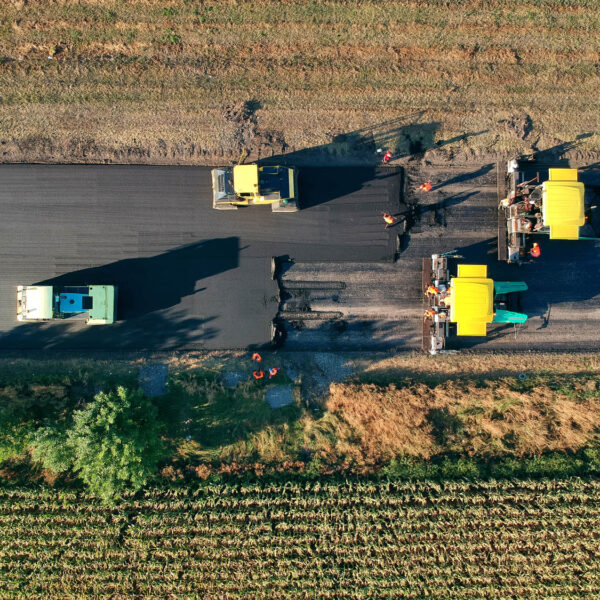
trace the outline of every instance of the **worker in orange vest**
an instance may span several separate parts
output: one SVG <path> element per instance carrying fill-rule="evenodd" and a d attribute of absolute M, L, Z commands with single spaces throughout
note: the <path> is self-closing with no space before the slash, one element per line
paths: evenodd
<path fill-rule="evenodd" d="M 532 247 L 529 253 L 533 258 L 539 258 L 541 255 L 541 249 L 538 243 L 534 242 Z"/>
<path fill-rule="evenodd" d="M 431 308 L 430 308 L 425 311 L 424 316 L 425 318 L 429 318 L 433 319 L 435 316 L 435 310 Z"/>
<path fill-rule="evenodd" d="M 258 362 L 260 362 L 262 359 L 261 355 L 258 353 L 254 353 L 252 356 L 252 360 Z"/>
<path fill-rule="evenodd" d="M 419 186 L 419 190 L 421 190 L 427 192 L 431 191 L 433 187 L 432 184 L 433 183 L 429 180 Z"/>
<path fill-rule="evenodd" d="M 386 212 L 382 212 L 383 218 L 386 224 L 386 229 L 392 226 L 396 223 L 397 219 L 388 213 Z"/>
<path fill-rule="evenodd" d="M 438 294 L 439 293 L 439 289 L 435 286 L 433 285 L 429 285 L 425 293 L 428 297 L 432 297 Z"/>
<path fill-rule="evenodd" d="M 382 160 L 385 164 L 389 163 L 393 156 L 391 151 L 389 149 L 384 155 Z"/>
<path fill-rule="evenodd" d="M 279 368 L 269 368 L 269 379 L 270 379 L 277 375 Z"/>
<path fill-rule="evenodd" d="M 253 372 L 253 377 L 257 380 L 259 380 L 263 378 L 264 377 L 264 373 L 262 370 L 258 370 Z"/>

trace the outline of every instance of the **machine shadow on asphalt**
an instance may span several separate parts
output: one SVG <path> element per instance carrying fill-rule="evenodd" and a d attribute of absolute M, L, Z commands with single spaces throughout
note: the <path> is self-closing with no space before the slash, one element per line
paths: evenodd
<path fill-rule="evenodd" d="M 219 332 L 208 324 L 227 310 L 225 301 L 221 306 L 215 306 L 202 299 L 202 281 L 239 266 L 239 237 L 229 237 L 203 241 L 171 250 L 155 256 L 126 259 L 100 266 L 77 270 L 56 277 L 35 282 L 36 285 L 66 286 L 89 284 L 110 284 L 118 287 L 117 322 L 112 325 L 97 327 L 62 322 L 21 324 L 0 337 L 0 346 L 5 348 L 52 347 L 97 349 L 108 348 L 144 349 L 149 348 L 158 350 L 199 344 L 216 336 Z"/>
<path fill-rule="evenodd" d="M 404 215 L 405 219 L 405 225 L 403 233 L 399 236 L 397 259 L 409 248 L 411 240 L 411 229 L 418 226 L 436 226 L 445 227 L 445 211 L 454 206 L 458 205 L 472 197 L 477 195 L 477 191 L 472 191 L 448 196 L 433 204 L 426 204 L 406 202 Z M 441 253 L 446 250 L 440 250 Z"/>
<path fill-rule="evenodd" d="M 370 184 L 376 180 L 392 179 L 398 177 L 398 167 L 389 169 L 373 166 L 358 166 L 353 168 L 343 167 L 303 167 L 299 173 L 299 206 L 301 210 L 312 208 L 349 195 L 362 189 L 366 184 Z"/>

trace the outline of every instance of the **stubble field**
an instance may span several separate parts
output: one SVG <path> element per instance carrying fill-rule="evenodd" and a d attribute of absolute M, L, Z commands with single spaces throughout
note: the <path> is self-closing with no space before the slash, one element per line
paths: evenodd
<path fill-rule="evenodd" d="M 416 2 L 269 0 L 246 1 L 146 0 L 31 1 L 11 0 L 0 11 L 0 161 L 207 163 L 292 152 L 296 161 L 373 161 L 376 147 L 391 147 L 398 157 L 430 150 L 447 156 L 541 149 L 576 140 L 582 152 L 599 150 L 598 120 L 600 97 L 600 1 L 543 0 L 446 2 L 439 0 Z M 308 156 L 300 150 L 321 146 L 322 153 Z"/>

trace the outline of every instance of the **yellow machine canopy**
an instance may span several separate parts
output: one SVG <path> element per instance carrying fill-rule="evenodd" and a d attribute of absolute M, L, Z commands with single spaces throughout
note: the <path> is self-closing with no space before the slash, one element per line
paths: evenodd
<path fill-rule="evenodd" d="M 579 227 L 585 224 L 584 209 L 584 184 L 578 181 L 577 169 L 554 168 L 549 170 L 549 180 L 543 183 L 542 189 L 543 205 L 543 225 L 550 227 L 550 239 L 559 239 L 574 240 L 579 239 Z"/>
<path fill-rule="evenodd" d="M 233 173 L 234 191 L 239 196 L 250 196 L 259 195 L 259 172 L 258 167 L 255 163 L 250 165 L 238 165 L 234 166 Z"/>
<path fill-rule="evenodd" d="M 492 280 L 487 277 L 487 265 L 469 265 L 463 264 L 458 266 L 458 272 L 457 277 L 452 278 L 450 284 L 450 322 L 457 322 L 457 336 L 485 336 L 487 332 L 487 324 L 492 322 L 494 315 L 493 297 L 494 293 L 494 285 Z"/>

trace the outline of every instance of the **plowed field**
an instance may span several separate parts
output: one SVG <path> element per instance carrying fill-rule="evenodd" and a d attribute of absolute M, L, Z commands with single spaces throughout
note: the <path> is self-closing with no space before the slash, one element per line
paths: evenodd
<path fill-rule="evenodd" d="M 319 147 L 318 157 L 341 162 L 375 160 L 377 147 L 390 147 L 397 157 L 429 151 L 476 153 L 543 149 L 575 139 L 584 151 L 599 150 L 598 120 L 600 97 L 600 2 L 593 0 L 441 1 L 256 0 L 251 2 L 219 0 L 128 0 L 57 0 L 52 2 L 8 0 L 0 12 L 0 161 L 46 161 L 196 163 L 296 152 L 295 162 L 318 161 L 303 149 Z"/>

